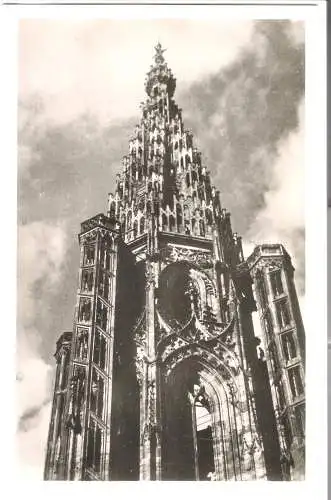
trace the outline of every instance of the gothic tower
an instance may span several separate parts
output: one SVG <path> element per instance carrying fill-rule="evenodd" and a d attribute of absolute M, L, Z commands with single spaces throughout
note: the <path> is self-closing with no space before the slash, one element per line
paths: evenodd
<path fill-rule="evenodd" d="M 221 207 L 218 191 L 213 187 L 200 153 L 194 146 L 192 133 L 184 128 L 181 112 L 174 100 L 175 80 L 159 43 L 145 83 L 147 98 L 142 107 L 142 118 L 130 141 L 128 155 L 124 157 L 122 173 L 117 177 L 116 194 L 109 195 L 107 215 L 100 214 L 82 223 L 79 238 L 81 252 L 77 301 L 73 331 L 60 336 L 56 352 L 57 369 L 44 476 L 47 480 L 245 480 L 262 479 L 287 480 L 304 474 L 304 375 L 304 332 L 294 286 L 291 259 L 281 245 L 259 246 L 245 261 L 240 237 L 232 231 L 229 211 Z M 254 332 L 252 316 L 257 304 L 261 322 L 261 339 Z"/>

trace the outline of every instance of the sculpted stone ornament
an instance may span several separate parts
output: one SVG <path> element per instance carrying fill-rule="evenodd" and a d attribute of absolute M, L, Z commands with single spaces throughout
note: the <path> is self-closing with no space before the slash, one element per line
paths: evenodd
<path fill-rule="evenodd" d="M 213 264 L 211 256 L 209 252 L 203 252 L 203 251 L 184 248 L 172 245 L 168 245 L 162 252 L 162 256 L 166 263 L 170 263 L 185 260 L 193 263 L 203 268 L 211 268 Z"/>
<path fill-rule="evenodd" d="M 133 332 L 133 336 L 136 346 L 136 354 L 134 359 L 136 368 L 136 374 L 138 383 L 141 389 L 142 385 L 144 376 L 144 361 L 146 354 L 146 310 L 144 309 L 142 313 L 137 322 Z"/>
<path fill-rule="evenodd" d="M 156 423 L 145 423 L 141 436 L 140 444 L 142 445 L 148 441 L 149 441 L 155 437 L 158 443 L 161 431 L 160 426 Z"/>
<path fill-rule="evenodd" d="M 133 337 L 136 343 L 141 346 L 145 347 L 146 345 L 146 309 L 144 309 L 143 313 L 142 313 L 137 322 L 133 332 Z"/>
<path fill-rule="evenodd" d="M 143 383 L 144 375 L 144 366 L 145 348 L 141 346 L 137 345 L 136 352 L 135 361 L 136 371 L 137 381 L 141 389 Z"/>
<path fill-rule="evenodd" d="M 198 319 L 194 311 L 192 311 L 191 316 L 187 324 L 183 326 L 179 325 L 175 326 L 171 325 L 162 317 L 161 313 L 157 309 L 157 317 L 159 333 L 159 339 L 158 346 L 165 342 L 167 338 L 171 342 L 173 337 L 177 337 L 190 343 L 194 343 L 203 341 L 205 343 L 211 342 L 214 348 L 219 342 L 232 351 L 235 346 L 235 342 L 233 341 L 234 327 L 234 314 L 230 319 L 229 323 L 225 326 L 219 323 L 213 323 L 213 328 L 208 328 L 208 326 L 205 322 Z"/>
<path fill-rule="evenodd" d="M 230 322 L 225 328 L 215 327 L 212 334 L 203 323 L 199 321 L 194 312 L 192 312 L 191 318 L 185 326 L 175 328 L 169 325 L 162 317 L 159 311 L 157 311 L 158 322 L 164 333 L 157 345 L 157 353 L 166 368 L 167 374 L 182 360 L 195 355 L 199 356 L 202 352 L 208 356 L 208 351 L 217 360 L 216 365 L 226 380 L 238 375 L 240 370 L 240 363 L 234 350 L 235 342 L 233 342 L 234 324 L 234 316 L 232 316 Z"/>
<path fill-rule="evenodd" d="M 150 258 L 149 259 L 146 263 L 145 273 L 146 287 L 149 288 L 156 285 L 156 278 L 155 273 L 153 269 L 152 264 L 149 262 L 153 259 Z"/>

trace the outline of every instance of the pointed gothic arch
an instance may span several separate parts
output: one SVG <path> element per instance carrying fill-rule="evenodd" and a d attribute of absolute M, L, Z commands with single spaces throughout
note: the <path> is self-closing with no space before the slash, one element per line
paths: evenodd
<path fill-rule="evenodd" d="M 224 364 L 222 373 L 220 359 L 210 352 L 191 346 L 187 350 L 166 372 L 164 379 L 164 408 L 165 428 L 163 438 L 163 459 L 162 472 L 164 479 L 179 480 L 242 480 L 256 476 L 264 465 L 255 430 L 249 419 L 246 397 L 243 391 L 240 391 L 240 384 Z M 201 389 L 208 403 L 208 424 L 206 429 L 197 428 L 198 418 L 194 418 L 195 404 L 197 399 L 196 386 Z M 245 442 L 248 448 L 249 454 L 245 449 Z M 238 376 L 243 377 L 242 371 Z"/>

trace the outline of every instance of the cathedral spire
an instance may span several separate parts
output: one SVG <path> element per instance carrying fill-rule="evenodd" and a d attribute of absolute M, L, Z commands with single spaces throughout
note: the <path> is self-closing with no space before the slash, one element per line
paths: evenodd
<path fill-rule="evenodd" d="M 147 98 L 142 107 L 142 116 L 133 133 L 114 196 L 109 196 L 108 217 L 99 214 L 82 223 L 80 236 L 80 268 L 73 331 L 60 336 L 56 352 L 57 368 L 45 470 L 45 480 L 207 480 L 291 479 L 294 463 L 296 474 L 304 471 L 304 332 L 295 290 L 290 259 L 281 245 L 261 245 L 248 260 L 244 259 L 240 237 L 232 231 L 229 212 L 221 208 L 218 194 L 193 142 L 193 134 L 184 128 L 181 111 L 173 99 L 175 80 L 163 57 L 164 49 L 157 43 L 154 61 L 146 80 Z M 256 338 L 252 316 L 257 301 L 261 323 L 261 339 Z"/>
<path fill-rule="evenodd" d="M 154 62 L 146 75 L 145 86 L 147 98 L 142 105 L 142 119 L 129 143 L 129 153 L 123 159 L 123 170 L 117 181 L 116 195 L 109 198 L 108 214 L 114 217 L 120 223 L 122 232 L 127 243 L 146 233 L 151 225 L 148 221 L 153 218 L 153 227 L 162 232 L 180 233 L 209 239 L 213 238 L 213 226 L 217 223 L 216 219 L 224 215 L 221 209 L 218 192 L 211 184 L 209 173 L 201 160 L 201 154 L 194 145 L 192 132 L 184 128 L 181 110 L 174 99 L 176 80 L 164 57 L 165 50 L 159 41 L 155 47 Z"/>

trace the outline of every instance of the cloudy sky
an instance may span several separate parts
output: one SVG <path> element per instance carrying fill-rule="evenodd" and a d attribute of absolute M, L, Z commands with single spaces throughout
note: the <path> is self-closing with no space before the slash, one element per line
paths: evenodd
<path fill-rule="evenodd" d="M 255 21 L 232 22 L 182 20 L 124 21 L 82 21 L 21 20 L 19 32 L 18 197 L 18 365 L 17 382 L 19 395 L 18 440 L 22 477 L 36 479 L 42 476 L 45 443 L 47 437 L 54 370 L 53 356 L 56 338 L 64 331 L 72 328 L 78 268 L 78 235 L 80 222 L 106 209 L 107 192 L 114 190 L 114 180 L 134 126 L 139 120 L 139 103 L 145 99 L 144 79 L 152 61 L 154 45 L 159 41 L 167 48 L 166 58 L 177 79 L 176 101 L 182 107 L 185 126 L 193 130 L 197 144 L 220 192 L 223 205 L 231 211 L 234 230 L 243 235 L 247 255 L 257 242 L 282 242 L 287 246 L 296 268 L 296 281 L 300 300 L 304 303 L 304 216 L 303 203 L 304 181 L 303 173 L 304 117 L 304 27 L 300 22 L 272 21 Z"/>

